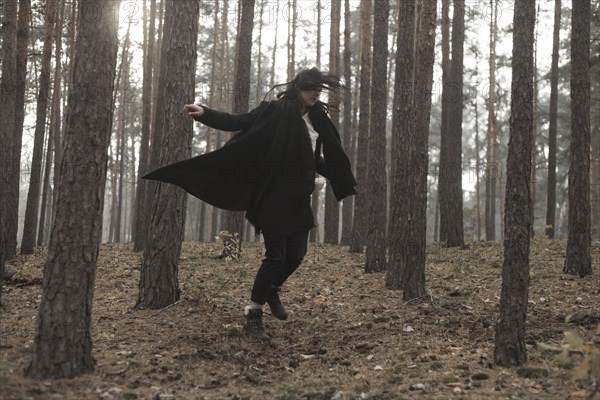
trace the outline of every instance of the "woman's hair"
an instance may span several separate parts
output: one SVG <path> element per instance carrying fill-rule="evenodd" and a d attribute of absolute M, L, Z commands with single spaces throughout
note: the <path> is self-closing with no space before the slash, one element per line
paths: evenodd
<path fill-rule="evenodd" d="M 284 86 L 287 88 L 284 91 L 277 93 L 276 97 L 279 99 L 292 100 L 297 101 L 299 92 L 303 90 L 326 90 L 330 92 L 330 95 L 337 96 L 339 92 L 345 88 L 341 83 L 339 78 L 332 74 L 320 72 L 317 68 L 313 68 L 309 69 L 305 69 L 298 72 L 292 81 L 274 86 L 265 96 L 265 99 L 270 92 L 276 88 Z M 330 108 L 337 108 L 338 105 L 321 102 L 326 111 Z"/>

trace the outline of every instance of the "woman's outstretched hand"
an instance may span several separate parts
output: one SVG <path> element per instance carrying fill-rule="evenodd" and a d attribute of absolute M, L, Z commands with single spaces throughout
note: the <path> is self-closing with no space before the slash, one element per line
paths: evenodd
<path fill-rule="evenodd" d="M 192 117 L 199 117 L 203 115 L 204 113 L 204 108 L 200 106 L 193 104 L 185 104 L 184 107 L 183 111 L 185 115 Z"/>

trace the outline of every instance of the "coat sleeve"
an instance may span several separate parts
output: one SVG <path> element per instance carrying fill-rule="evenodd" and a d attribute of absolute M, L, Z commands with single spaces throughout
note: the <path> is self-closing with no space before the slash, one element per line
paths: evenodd
<path fill-rule="evenodd" d="M 210 108 L 203 105 L 204 113 L 201 117 L 194 117 L 195 120 L 215 129 L 223 131 L 238 131 L 250 128 L 260 113 L 269 102 L 261 102 L 261 104 L 250 112 L 236 115 L 230 114 L 226 112 L 218 111 Z"/>

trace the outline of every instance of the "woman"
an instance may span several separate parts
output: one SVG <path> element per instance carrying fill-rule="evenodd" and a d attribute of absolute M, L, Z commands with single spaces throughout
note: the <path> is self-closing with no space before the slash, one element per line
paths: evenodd
<path fill-rule="evenodd" d="M 267 302 L 274 317 L 284 320 L 289 317 L 279 298 L 281 287 L 287 279 L 298 267 L 306 254 L 309 230 L 315 225 L 309 198 L 315 187 L 316 173 L 327 178 L 338 201 L 355 193 L 356 181 L 352 173 L 350 163 L 342 148 L 338 132 L 327 114 L 329 106 L 318 99 L 323 89 L 336 96 L 342 87 L 337 77 L 319 72 L 316 68 L 299 72 L 274 101 L 264 101 L 255 109 L 245 114 L 233 115 L 192 104 L 184 105 L 184 113 L 207 126 L 224 131 L 240 131 L 219 150 L 166 166 L 149 174 L 143 178 L 176 184 L 191 194 L 219 208 L 235 211 L 246 211 L 246 217 L 264 237 L 265 257 L 257 273 L 251 293 L 251 303 L 245 309 L 244 333 L 251 338 L 269 340 L 270 336 L 265 332 L 262 321 L 262 307 Z"/>

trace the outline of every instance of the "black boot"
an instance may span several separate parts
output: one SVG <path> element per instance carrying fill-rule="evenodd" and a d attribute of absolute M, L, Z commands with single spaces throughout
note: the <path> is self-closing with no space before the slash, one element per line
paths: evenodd
<path fill-rule="evenodd" d="M 247 337 L 263 341 L 267 341 L 271 339 L 269 335 L 265 331 L 263 326 L 262 319 L 263 311 L 260 309 L 256 309 L 248 307 L 245 309 L 246 319 L 243 327 L 244 333 Z"/>
<path fill-rule="evenodd" d="M 282 289 L 279 287 L 272 288 L 267 297 L 267 304 L 269 305 L 272 315 L 278 319 L 283 320 L 287 320 L 288 316 L 288 313 L 282 304 L 279 297 L 279 293 Z"/>

